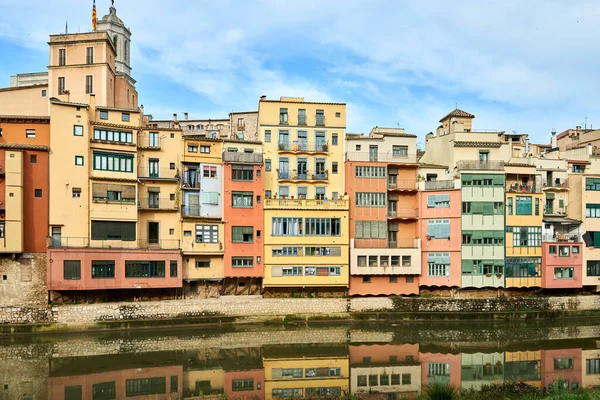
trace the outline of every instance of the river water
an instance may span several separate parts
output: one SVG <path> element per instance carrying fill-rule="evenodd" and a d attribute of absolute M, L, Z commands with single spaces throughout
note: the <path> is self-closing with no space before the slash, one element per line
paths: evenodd
<path fill-rule="evenodd" d="M 572 320 L 529 323 L 451 323 L 349 324 L 301 323 L 282 326 L 186 327 L 145 331 L 112 332 L 26 337 L 0 337 L 0 399 L 154 399 L 211 398 L 268 399 L 278 397 L 313 397 L 350 393 L 363 397 L 395 399 L 420 393 L 423 386 L 433 382 L 448 382 L 459 388 L 476 388 L 491 382 L 520 380 L 539 387 L 546 387 L 561 378 L 562 384 L 571 388 L 600 386 L 600 320 Z"/>

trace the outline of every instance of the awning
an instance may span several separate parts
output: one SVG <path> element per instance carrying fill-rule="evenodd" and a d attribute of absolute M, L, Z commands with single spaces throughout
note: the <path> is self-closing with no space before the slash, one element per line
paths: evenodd
<path fill-rule="evenodd" d="M 581 221 L 575 220 L 570 218 L 560 217 L 551 218 L 549 217 L 545 217 L 547 218 L 543 218 L 543 222 L 546 223 L 550 223 L 567 225 L 576 224 L 581 224 Z"/>
<path fill-rule="evenodd" d="M 160 193 L 160 187 L 148 187 L 148 192 L 155 193 Z"/>

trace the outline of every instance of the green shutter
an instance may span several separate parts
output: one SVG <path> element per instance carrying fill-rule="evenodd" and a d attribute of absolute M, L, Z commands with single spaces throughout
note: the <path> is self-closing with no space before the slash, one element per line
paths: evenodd
<path fill-rule="evenodd" d="M 363 237 L 363 221 L 355 221 L 355 238 L 358 239 L 362 239 Z"/>
<path fill-rule="evenodd" d="M 564 201 L 563 199 L 559 199 L 559 208 L 564 208 Z"/>
<path fill-rule="evenodd" d="M 492 215 L 494 214 L 494 210 L 493 203 L 491 202 L 484 202 L 483 205 L 483 214 L 486 215 Z"/>
<path fill-rule="evenodd" d="M 483 212 L 483 203 L 481 202 L 472 202 L 471 209 L 471 213 L 474 214 L 482 214 Z"/>
<path fill-rule="evenodd" d="M 600 248 L 600 232 L 591 232 L 591 233 L 593 237 L 593 242 L 594 248 Z"/>
<path fill-rule="evenodd" d="M 473 231 L 472 238 L 475 239 L 482 239 L 483 237 L 483 231 Z"/>
<path fill-rule="evenodd" d="M 483 231 L 483 238 L 494 238 L 494 232 L 492 231 Z"/>
<path fill-rule="evenodd" d="M 462 273 L 469 272 L 467 273 L 472 273 L 473 271 L 473 264 L 472 260 L 462 260 Z"/>
<path fill-rule="evenodd" d="M 494 175 L 493 178 L 493 185 L 498 186 L 503 186 L 505 178 L 504 175 Z"/>
<path fill-rule="evenodd" d="M 494 234 L 494 238 L 499 239 L 503 239 L 504 237 L 504 231 L 495 231 L 493 232 Z"/>

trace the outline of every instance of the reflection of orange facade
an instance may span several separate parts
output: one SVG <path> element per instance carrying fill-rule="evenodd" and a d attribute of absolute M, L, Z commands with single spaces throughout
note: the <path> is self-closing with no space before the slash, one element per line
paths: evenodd
<path fill-rule="evenodd" d="M 575 390 L 581 386 L 582 378 L 582 350 L 578 348 L 576 349 L 546 350 L 542 350 L 542 385 L 547 388 L 558 380 L 562 381 L 566 389 Z"/>
<path fill-rule="evenodd" d="M 125 399 L 141 399 L 150 398 L 158 400 L 165 399 L 180 398 L 182 394 L 182 386 L 183 366 L 171 366 L 143 369 L 131 369 L 92 374 L 49 378 L 48 383 L 49 400 L 61 400 L 67 398 L 79 398 L 84 400 L 98 398 Z"/>
<path fill-rule="evenodd" d="M 227 398 L 232 400 L 241 399 L 250 399 L 255 398 L 260 399 L 264 399 L 264 369 L 258 370 L 236 371 L 224 372 L 224 392 Z"/>
<path fill-rule="evenodd" d="M 419 356 L 421 363 L 422 375 L 422 386 L 437 382 L 445 382 L 457 388 L 461 388 L 461 354 L 420 353 Z"/>

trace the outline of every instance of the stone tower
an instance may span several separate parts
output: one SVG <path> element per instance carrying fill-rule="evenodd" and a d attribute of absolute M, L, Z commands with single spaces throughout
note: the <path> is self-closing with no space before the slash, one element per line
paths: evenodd
<path fill-rule="evenodd" d="M 97 24 L 97 31 L 108 31 L 109 36 L 113 41 L 117 52 L 116 59 L 116 72 L 125 76 L 132 86 L 136 83 L 131 76 L 130 53 L 131 31 L 126 27 L 121 19 L 117 15 L 113 0 L 112 5 L 109 10 L 109 14 L 104 16 Z"/>

